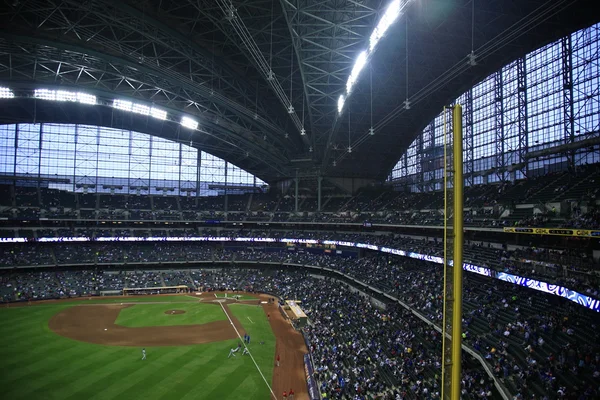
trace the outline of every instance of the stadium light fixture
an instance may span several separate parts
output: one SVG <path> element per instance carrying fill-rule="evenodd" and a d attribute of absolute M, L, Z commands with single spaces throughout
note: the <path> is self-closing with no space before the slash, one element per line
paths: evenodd
<path fill-rule="evenodd" d="M 96 96 L 81 92 L 77 92 L 77 98 L 80 103 L 84 104 L 95 105 L 97 102 Z"/>
<path fill-rule="evenodd" d="M 345 99 L 344 95 L 340 95 L 340 96 L 337 103 L 338 113 L 340 113 L 343 111 L 344 103 L 345 103 Z"/>
<path fill-rule="evenodd" d="M 115 99 L 113 102 L 113 106 L 114 108 L 126 111 L 131 111 L 132 109 L 132 102 L 123 100 Z"/>
<path fill-rule="evenodd" d="M 4 87 L 0 87 L 0 98 L 4 98 L 5 99 L 10 98 L 14 98 L 14 94 L 11 89 Z"/>
<path fill-rule="evenodd" d="M 198 125 L 198 122 L 195 120 L 189 117 L 185 116 L 183 116 L 181 120 L 181 125 L 186 128 L 194 130 L 197 129 Z"/>
<path fill-rule="evenodd" d="M 34 97 L 40 99 L 44 100 L 57 101 L 63 101 L 78 102 L 84 104 L 96 105 L 96 96 L 81 92 L 74 92 L 62 90 L 38 89 L 34 89 Z"/>
<path fill-rule="evenodd" d="M 369 50 L 371 53 L 375 47 L 380 40 L 385 34 L 392 24 L 397 20 L 400 15 L 402 8 L 401 0 L 394 0 L 388 7 L 372 33 L 370 37 Z M 405 5 L 408 1 L 405 1 L 404 4 Z"/>
<path fill-rule="evenodd" d="M 146 105 L 139 103 L 135 103 L 125 100 L 115 99 L 113 102 L 113 107 L 121 110 L 135 113 L 148 116 L 151 116 L 158 119 L 165 120 L 167 117 L 167 112 L 161 109 L 154 107 L 150 107 Z"/>
<path fill-rule="evenodd" d="M 166 120 L 167 116 L 167 112 L 161 109 L 154 107 L 153 106 L 150 110 L 150 115 L 155 118 L 158 119 L 162 120 Z"/>
<path fill-rule="evenodd" d="M 131 111 L 134 113 L 145 115 L 149 115 L 150 113 L 150 107 L 147 106 L 142 104 L 137 103 L 133 103 Z"/>
<path fill-rule="evenodd" d="M 360 73 L 364 68 L 379 42 L 385 35 L 394 22 L 399 18 L 403 10 L 410 1 L 411 0 L 393 0 L 388 6 L 380 20 L 379 20 L 370 37 L 369 46 L 368 50 L 362 51 L 359 55 L 353 67 L 346 84 L 346 89 L 345 96 L 342 100 L 342 95 L 338 100 L 338 112 L 341 113 L 343 109 L 343 105 L 345 101 L 350 94 L 358 79 Z"/>
<path fill-rule="evenodd" d="M 362 51 L 359 55 L 353 67 L 350 75 L 347 82 L 346 87 L 347 95 L 351 92 L 353 87 L 357 80 L 360 73 L 366 64 L 368 55 L 367 51 Z"/>
<path fill-rule="evenodd" d="M 77 101 L 77 94 L 74 92 L 65 91 L 61 90 L 57 90 L 56 92 L 55 90 L 55 99 L 53 100 L 60 101 L 69 101 L 73 102 Z"/>

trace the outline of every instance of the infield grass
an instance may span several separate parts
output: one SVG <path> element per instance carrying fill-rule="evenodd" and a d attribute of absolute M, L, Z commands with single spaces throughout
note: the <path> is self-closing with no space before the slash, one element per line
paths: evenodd
<path fill-rule="evenodd" d="M 138 304 L 122 309 L 119 314 L 115 323 L 122 326 L 129 327 L 173 326 L 184 325 L 197 325 L 217 321 L 227 320 L 227 318 L 218 304 L 188 303 L 179 303 L 173 304 Z M 167 314 L 165 313 L 173 310 L 177 310 L 186 311 L 182 314 Z"/>
<path fill-rule="evenodd" d="M 0 387 L 3 393 L 0 397 L 10 399 L 78 400 L 129 399 L 160 400 L 181 399 L 260 400 L 269 399 L 269 390 L 251 359 L 238 353 L 237 357 L 227 358 L 228 352 L 240 340 L 232 340 L 196 345 L 159 347 L 147 347 L 147 360 L 141 362 L 141 349 L 136 347 L 105 346 L 81 342 L 62 337 L 49 330 L 48 321 L 53 315 L 72 304 L 61 304 L 12 308 L 0 308 L 0 336 L 5 341 L 0 348 Z M 231 304 L 230 309 L 251 335 L 252 341 L 249 348 L 270 385 L 273 369 L 275 338 L 261 308 Z M 147 297 L 148 301 L 155 301 L 155 297 Z M 143 311 L 146 304 L 138 308 Z M 264 346 L 258 343 L 264 339 Z"/>

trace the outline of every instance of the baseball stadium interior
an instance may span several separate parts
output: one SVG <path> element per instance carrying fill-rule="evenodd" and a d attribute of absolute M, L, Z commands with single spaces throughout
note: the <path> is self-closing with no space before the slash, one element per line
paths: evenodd
<path fill-rule="evenodd" d="M 0 298 L 6 307 L 32 307 L 44 300 L 207 292 L 267 293 L 281 302 L 296 300 L 305 317 L 289 321 L 305 339 L 307 381 L 295 400 L 341 399 L 356 400 L 459 399 L 444 391 L 443 366 L 452 365 L 443 355 L 447 276 L 455 272 L 448 248 L 453 245 L 452 227 L 460 217 L 463 225 L 462 262 L 462 308 L 458 392 L 461 399 L 541 400 L 600 398 L 600 17 L 592 0 L 280 0 L 81 1 L 5 0 L 0 10 Z M 454 181 L 451 155 L 455 137 L 462 138 L 462 178 Z M 455 219 L 449 202 L 456 202 L 464 215 Z"/>

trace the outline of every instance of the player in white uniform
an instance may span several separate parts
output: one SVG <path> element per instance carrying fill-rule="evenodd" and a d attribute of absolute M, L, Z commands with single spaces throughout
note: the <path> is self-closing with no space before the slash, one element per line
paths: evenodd
<path fill-rule="evenodd" d="M 250 354 L 248 349 L 249 348 L 245 347 L 244 348 L 242 355 Z"/>
<path fill-rule="evenodd" d="M 235 358 L 235 353 L 239 351 L 239 347 L 235 347 L 237 348 L 231 348 L 229 353 L 228 358 L 231 358 L 229 357 L 234 356 Z"/>
<path fill-rule="evenodd" d="M 142 356 L 143 354 L 142 360 L 145 360 L 146 358 L 146 351 L 144 347 L 142 350 Z"/>

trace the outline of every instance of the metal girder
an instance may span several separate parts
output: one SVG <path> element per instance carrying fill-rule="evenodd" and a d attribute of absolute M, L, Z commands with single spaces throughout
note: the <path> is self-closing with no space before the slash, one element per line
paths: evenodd
<path fill-rule="evenodd" d="M 365 49 L 377 15 L 380 10 L 382 1 L 359 2 L 348 0 L 327 1 L 307 0 L 279 0 L 286 16 L 299 59 L 311 126 L 316 143 L 321 146 L 325 146 L 337 112 L 337 97 L 344 92 L 348 76 L 360 51 Z"/>
<path fill-rule="evenodd" d="M 527 84 L 527 76 L 526 57 L 520 57 L 517 61 L 518 98 L 518 161 L 522 166 L 520 169 L 526 178 L 528 174 L 528 163 L 525 156 L 528 151 L 528 134 L 529 130 L 528 125 L 528 113 Z"/>
<path fill-rule="evenodd" d="M 151 68 L 136 65 L 116 57 L 56 42 L 50 43 L 44 40 L 18 37 L 0 32 L 0 79 L 43 82 L 54 84 L 64 84 L 87 88 L 98 89 L 143 100 L 174 109 L 191 112 L 201 116 L 201 123 L 220 130 L 227 135 L 236 135 L 247 140 L 255 139 L 260 133 L 244 118 L 215 102 L 209 102 L 200 96 L 190 87 L 179 85 L 177 80 L 154 73 Z M 274 146 L 270 152 L 277 158 L 276 151 Z M 285 158 L 280 158 L 278 164 L 286 162 Z M 269 150 L 270 144 L 265 143 L 264 148 Z"/>
<path fill-rule="evenodd" d="M 278 13 L 278 9 L 272 10 L 274 0 L 249 0 L 233 2 L 226 0 L 216 2 L 208 0 L 189 0 L 181 2 L 162 1 L 155 9 L 172 23 L 184 24 L 183 30 L 197 39 L 206 42 L 214 42 L 217 35 L 221 53 L 227 54 L 227 60 L 239 69 L 244 69 L 246 74 L 263 82 L 263 88 L 272 90 L 261 91 L 261 96 L 269 95 L 273 99 L 268 112 L 282 115 L 281 119 L 287 128 L 292 122 L 300 132 L 302 127 L 298 117 L 302 103 L 301 88 L 302 84 L 297 72 L 297 66 L 290 67 L 292 46 L 283 16 Z M 201 26 L 209 23 L 217 32 L 208 32 Z M 294 107 L 294 112 L 289 113 L 290 105 Z M 276 102 L 281 103 L 280 107 L 275 106 Z M 288 97 L 288 87 L 290 87 L 290 93 Z"/>
<path fill-rule="evenodd" d="M 561 41 L 562 70 L 563 84 L 563 113 L 564 135 L 564 144 L 570 144 L 574 142 L 575 138 L 574 116 L 573 79 L 572 46 L 571 39 L 571 35 L 566 35 Z M 575 150 L 568 150 L 566 153 L 567 162 L 569 170 L 573 170 L 575 166 Z"/>
<path fill-rule="evenodd" d="M 464 125 L 464 152 L 465 156 L 464 161 L 464 174 L 467 185 L 470 186 L 474 185 L 474 141 L 473 118 L 473 102 L 472 89 L 469 89 L 465 94 L 465 98 L 463 108 L 463 114 L 465 122 Z"/>
<path fill-rule="evenodd" d="M 495 155 L 495 160 L 496 174 L 500 181 L 504 181 L 506 176 L 505 140 L 504 119 L 503 83 L 503 78 L 502 69 L 494 74 L 494 118 L 495 144 L 496 150 Z"/>
<path fill-rule="evenodd" d="M 274 114 L 266 111 L 271 107 L 257 96 L 256 88 L 246 82 L 243 78 L 232 73 L 231 68 L 223 67 L 219 60 L 209 58 L 206 51 L 200 51 L 199 47 L 159 22 L 124 4 L 116 6 L 111 2 L 93 2 L 83 3 L 72 0 L 67 0 L 55 5 L 44 1 L 31 1 L 1 16 L 19 25 L 14 26 L 10 25 L 3 27 L 13 32 L 24 32 L 28 35 L 35 35 L 81 46 L 85 50 L 95 50 L 122 57 L 143 67 L 150 68 L 157 74 L 164 75 L 176 79 L 210 101 L 226 107 L 255 126 L 256 130 L 273 137 L 274 141 L 282 143 L 285 133 L 280 121 L 270 118 Z"/>

